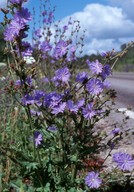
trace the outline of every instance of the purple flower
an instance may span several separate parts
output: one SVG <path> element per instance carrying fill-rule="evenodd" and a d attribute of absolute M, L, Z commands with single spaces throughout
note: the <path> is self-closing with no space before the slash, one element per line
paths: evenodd
<path fill-rule="evenodd" d="M 57 127 L 54 125 L 51 126 L 50 127 L 49 125 L 48 130 L 53 132 L 57 131 Z"/>
<path fill-rule="evenodd" d="M 27 22 L 31 20 L 31 15 L 27 8 L 22 8 L 14 14 L 14 18 L 13 19 L 4 32 L 4 39 L 7 41 L 13 41 L 15 37 L 16 38 L 19 35 L 20 31 L 20 30 L 24 29 Z M 20 1 L 12 1 L 13 3 L 16 2 L 20 3 Z"/>
<path fill-rule="evenodd" d="M 35 90 L 34 92 L 34 96 L 35 100 L 41 100 L 39 99 L 44 98 L 45 94 L 45 92 L 40 90 Z"/>
<path fill-rule="evenodd" d="M 48 14 L 46 10 L 45 9 L 42 13 L 42 16 L 44 16 Z"/>
<path fill-rule="evenodd" d="M 103 67 L 102 71 L 100 75 L 104 81 L 111 73 L 111 68 L 109 64 L 105 64 Z"/>
<path fill-rule="evenodd" d="M 71 45 L 71 48 L 70 46 L 69 50 L 71 53 L 71 54 L 75 53 L 76 49 L 76 46 L 75 45 Z"/>
<path fill-rule="evenodd" d="M 106 52 L 102 52 L 100 55 L 103 57 L 110 57 L 114 56 L 115 53 L 113 49 L 110 53 L 110 51 Z"/>
<path fill-rule="evenodd" d="M 75 113 L 75 115 L 78 111 L 78 106 L 76 104 L 75 106 L 72 100 L 68 100 L 67 103 L 67 107 L 69 111 Z"/>
<path fill-rule="evenodd" d="M 104 81 L 103 83 L 103 87 L 107 89 L 109 89 L 111 87 L 111 83 L 108 81 Z"/>
<path fill-rule="evenodd" d="M 55 75 L 52 80 L 57 84 L 55 85 L 59 85 L 59 82 L 63 83 L 67 83 L 69 80 L 71 74 L 70 73 L 68 68 L 66 67 L 59 69 L 56 71 L 55 70 Z"/>
<path fill-rule="evenodd" d="M 52 109 L 51 113 L 56 115 L 60 113 L 63 113 L 66 107 L 66 102 L 62 102 L 60 103 L 54 107 Z"/>
<path fill-rule="evenodd" d="M 20 86 L 24 84 L 24 81 L 22 79 L 22 83 L 20 80 L 16 80 L 15 84 L 16 86 Z"/>
<path fill-rule="evenodd" d="M 42 30 L 38 29 L 34 31 L 34 35 L 39 38 L 43 37 L 42 36 L 41 31 Z"/>
<path fill-rule="evenodd" d="M 18 21 L 23 24 L 25 24 L 30 21 L 32 20 L 31 14 L 28 10 L 27 8 L 23 8 L 23 7 L 18 11 L 16 12 L 14 16 L 14 20 Z"/>
<path fill-rule="evenodd" d="M 88 79 L 88 74 L 85 72 L 80 72 L 82 73 L 78 73 L 76 77 L 76 81 L 82 83 L 86 80 Z"/>
<path fill-rule="evenodd" d="M 39 106 L 41 106 L 42 105 L 44 101 L 45 93 L 44 92 L 39 90 L 35 90 L 33 95 L 34 99 L 34 103 L 35 103 Z"/>
<path fill-rule="evenodd" d="M 31 56 L 33 51 L 33 50 L 30 43 L 23 41 L 22 44 L 23 49 L 22 54 L 24 57 L 27 56 Z"/>
<path fill-rule="evenodd" d="M 42 105 L 44 101 L 45 93 L 44 92 L 39 90 L 36 90 L 32 93 L 34 94 L 28 95 L 30 94 L 25 94 L 25 96 L 23 97 L 21 101 L 23 105 L 32 105 L 37 104 L 35 105 L 41 106 Z"/>
<path fill-rule="evenodd" d="M 102 52 L 100 55 L 103 57 L 106 57 L 107 53 L 106 52 Z"/>
<path fill-rule="evenodd" d="M 119 134 L 120 130 L 120 128 L 116 128 L 114 129 L 110 132 L 114 135 L 115 135 Z"/>
<path fill-rule="evenodd" d="M 47 12 L 46 9 L 42 14 L 44 19 L 43 20 L 44 23 L 47 24 L 52 23 L 54 15 L 53 17 L 53 11 L 51 11 Z"/>
<path fill-rule="evenodd" d="M 62 40 L 60 40 L 56 45 L 54 53 L 54 56 L 57 58 L 59 58 L 66 54 L 68 50 L 68 43 L 66 41 Z"/>
<path fill-rule="evenodd" d="M 86 85 L 86 87 L 87 89 L 90 94 L 96 95 L 100 94 L 103 90 L 103 84 L 101 80 L 99 79 L 94 78 L 90 79 Z"/>
<path fill-rule="evenodd" d="M 21 23 L 21 22 L 14 20 L 11 21 L 11 22 L 4 32 L 4 39 L 7 41 L 13 41 L 15 37 L 17 37 L 19 34 L 20 30 L 24 29 L 24 24 Z"/>
<path fill-rule="evenodd" d="M 38 131 L 37 130 L 34 134 L 35 147 L 36 146 L 37 148 L 40 144 L 41 146 L 42 140 L 43 142 L 43 137 L 41 133 Z"/>
<path fill-rule="evenodd" d="M 52 108 L 56 106 L 60 103 L 62 99 L 62 95 L 59 94 L 55 92 L 52 92 L 45 95 L 44 105 L 50 108 Z"/>
<path fill-rule="evenodd" d="M 94 109 L 93 108 L 93 103 L 89 103 L 91 104 L 88 104 L 86 108 L 83 108 L 83 116 L 87 119 L 91 119 L 94 115 L 95 117 L 96 113 Z"/>
<path fill-rule="evenodd" d="M 68 26 L 66 25 L 64 26 L 63 27 L 64 32 L 65 31 L 68 30 Z"/>
<path fill-rule="evenodd" d="M 28 86 L 32 86 L 33 85 L 33 81 L 31 77 L 27 77 L 25 81 L 25 82 Z M 15 84 L 16 86 L 20 86 L 24 85 L 24 81 L 22 80 L 16 80 Z"/>
<path fill-rule="evenodd" d="M 113 157 L 113 161 L 116 162 L 119 168 L 124 171 L 131 171 L 133 168 L 134 164 L 134 160 L 133 160 L 131 155 L 124 153 L 118 152 L 114 154 Z"/>
<path fill-rule="evenodd" d="M 41 50 L 45 53 L 51 51 L 52 47 L 48 41 L 43 41 L 41 45 Z"/>
<path fill-rule="evenodd" d="M 95 171 L 90 171 L 92 172 L 89 172 L 85 179 L 85 184 L 90 188 L 99 188 L 102 182 L 102 180 L 97 176 L 100 174 L 93 172 Z"/>
<path fill-rule="evenodd" d="M 98 74 L 102 72 L 102 68 L 103 68 L 102 64 L 98 62 L 100 61 L 96 60 L 95 62 L 89 62 L 88 65 L 90 69 L 93 74 Z"/>
<path fill-rule="evenodd" d="M 67 62 L 70 62 L 71 60 L 71 62 L 76 60 L 76 55 L 75 54 L 76 50 L 76 46 L 75 45 L 71 45 L 68 49 L 68 57 L 66 59 Z"/>
<path fill-rule="evenodd" d="M 35 101 L 34 102 L 34 97 L 32 95 L 26 94 L 25 95 L 21 100 L 22 104 L 26 106 L 27 105 L 33 105 Z"/>
<path fill-rule="evenodd" d="M 32 78 L 28 76 L 26 79 L 26 83 L 28 86 L 32 86 L 33 84 L 33 79 Z"/>
<path fill-rule="evenodd" d="M 30 110 L 31 115 L 36 116 L 41 116 L 43 114 L 41 112 L 33 110 Z"/>
<path fill-rule="evenodd" d="M 51 113 L 57 115 L 59 113 L 63 113 L 65 109 L 66 105 L 66 102 L 61 102 L 62 100 L 63 95 L 59 94 L 55 92 L 50 92 L 52 93 L 46 94 L 44 101 L 44 106 L 48 107 L 51 111 Z"/>
<path fill-rule="evenodd" d="M 82 108 L 85 103 L 85 99 L 83 98 L 79 100 L 76 104 L 79 109 Z"/>

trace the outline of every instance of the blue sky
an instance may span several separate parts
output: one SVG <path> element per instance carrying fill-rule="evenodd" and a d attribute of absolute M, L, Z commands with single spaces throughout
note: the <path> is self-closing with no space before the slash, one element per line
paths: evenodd
<path fill-rule="evenodd" d="M 51 0 L 52 5 L 56 5 L 56 10 L 55 15 L 56 19 L 60 19 L 64 18 L 64 17 L 72 14 L 79 11 L 83 10 L 86 5 L 90 3 L 90 4 L 95 3 L 107 4 L 107 0 Z"/>
<path fill-rule="evenodd" d="M 87 31 L 85 35 L 85 39 L 84 54 L 88 54 L 105 51 L 108 51 L 112 49 L 119 50 L 121 45 L 121 44 L 129 42 L 134 40 L 134 0 L 50 0 L 52 5 L 56 7 L 55 16 L 55 20 L 61 20 L 63 24 L 66 24 L 70 16 L 75 20 L 79 20 L 82 29 L 86 29 Z M 38 16 L 39 8 L 38 10 L 40 0 L 31 0 L 27 4 L 27 6 L 31 11 L 34 5 Z M 0 7 L 3 7 L 7 0 L 0 0 Z M 0 13 L 0 21 L 2 17 Z M 82 35 L 82 30 L 80 32 Z"/>

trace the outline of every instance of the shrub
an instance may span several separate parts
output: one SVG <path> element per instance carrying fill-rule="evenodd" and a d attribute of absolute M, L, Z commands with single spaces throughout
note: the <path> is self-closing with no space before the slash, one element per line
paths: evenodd
<path fill-rule="evenodd" d="M 5 11 L 5 22 L 6 28 L 4 32 L 4 38 L 7 43 L 7 55 L 11 53 L 11 60 L 7 59 L 7 67 L 9 71 L 8 83 L 3 90 L 3 95 L 8 95 L 11 100 L 8 114 L 5 119 L 1 127 L 2 134 L 0 139 L 1 145 L 0 149 L 1 153 L 1 179 L 2 183 L 1 188 L 4 191 L 40 191 L 44 192 L 55 191 L 81 192 L 107 189 L 111 180 L 111 176 L 107 177 L 104 165 L 114 146 L 120 137 L 120 129 L 116 127 L 112 132 L 108 141 L 106 139 L 109 135 L 103 135 L 96 130 L 98 123 L 110 114 L 115 94 L 114 90 L 110 89 L 110 85 L 106 79 L 111 73 L 111 60 L 114 65 L 118 56 L 113 55 L 113 52 L 105 53 L 104 58 L 104 65 L 97 60 L 91 63 L 89 60 L 83 62 L 87 65 L 87 71 L 79 70 L 77 67 L 78 60 L 76 56 L 83 46 L 83 36 L 78 42 L 77 38 L 79 33 L 80 25 L 78 21 L 69 20 L 67 25 L 63 26 L 53 23 L 54 14 L 53 16 L 54 9 L 45 9 L 42 14 L 43 20 L 43 29 L 34 29 L 33 34 L 33 46 L 26 39 L 29 28 L 28 22 L 31 21 L 32 17 L 28 9 L 23 7 L 26 0 L 10 0 L 8 6 L 8 11 Z M 119 168 L 124 171 L 131 171 L 134 165 L 134 161 L 130 154 L 117 153 L 113 155 L 113 159 Z M 99 152 L 107 149 L 109 151 L 105 158 L 100 158 Z M 11 18 L 6 17 L 10 12 Z M 4 112 L 0 112 L 2 117 Z M 55 32 L 52 31 L 55 27 Z"/>

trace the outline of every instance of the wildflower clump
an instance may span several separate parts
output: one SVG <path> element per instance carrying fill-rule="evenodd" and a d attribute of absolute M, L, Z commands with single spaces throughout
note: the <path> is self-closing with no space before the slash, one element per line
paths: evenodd
<path fill-rule="evenodd" d="M 108 185 L 103 165 L 107 158 L 107 156 L 102 159 L 101 163 L 98 164 L 100 151 L 107 149 L 110 151 L 108 155 L 110 157 L 111 148 L 108 143 L 102 142 L 103 136 L 95 130 L 100 120 L 109 115 L 113 101 L 112 97 L 115 93 L 110 89 L 110 85 L 106 78 L 110 76 L 112 72 L 110 62 L 111 55 L 105 59 L 104 65 L 97 60 L 93 62 L 85 61 L 86 67 L 86 71 L 79 69 L 79 59 L 76 54 L 81 53 L 81 49 L 83 44 L 83 36 L 79 41 L 73 36 L 78 35 L 80 27 L 79 21 L 73 21 L 70 19 L 67 24 L 63 26 L 59 23 L 52 23 L 54 16 L 48 1 L 43 5 L 41 4 L 43 11 L 41 15 L 42 21 L 42 28 L 34 23 L 33 32 L 33 39 L 32 43 L 27 41 L 29 26 L 29 21 L 32 21 L 32 16 L 28 9 L 23 6 L 26 0 L 9 0 L 8 7 L 11 19 L 5 19 L 4 28 L 5 26 L 4 38 L 7 43 L 7 65 L 9 69 L 9 83 L 4 89 L 4 93 L 12 95 L 13 101 L 13 106 L 17 106 L 16 119 L 13 124 L 13 129 L 9 128 L 7 123 L 7 137 L 8 143 L 2 142 L 1 153 L 4 154 L 11 163 L 11 170 L 8 178 L 8 182 L 5 182 L 5 189 L 11 187 L 25 191 L 43 191 L 47 192 L 64 191 L 72 192 L 89 190 L 93 188 L 97 189 Z M 133 163 L 133 159 L 127 154 L 119 153 L 113 155 L 113 159 L 121 170 L 131 170 Z M 118 135 L 119 131 L 117 128 L 111 132 L 114 140 Z M 86 166 L 83 162 L 89 162 L 91 158 L 94 162 Z M 3 182 L 8 175 L 2 174 Z M 7 165 L 3 164 L 4 170 Z M 29 63 L 28 58 L 32 58 Z M 48 3 L 48 10 L 46 8 Z"/>

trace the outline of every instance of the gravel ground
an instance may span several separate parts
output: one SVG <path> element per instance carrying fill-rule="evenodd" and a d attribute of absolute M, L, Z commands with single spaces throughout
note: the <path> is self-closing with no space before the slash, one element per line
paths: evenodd
<path fill-rule="evenodd" d="M 134 156 L 134 119 L 129 118 L 129 119 L 121 112 L 111 112 L 110 116 L 100 121 L 97 127 L 98 127 L 100 131 L 105 131 L 109 137 L 103 142 L 106 143 L 108 142 L 108 138 L 110 139 L 112 135 L 111 136 L 111 132 L 115 127 L 119 127 L 121 130 L 121 137 L 122 139 L 118 141 L 117 145 L 114 148 L 111 153 L 111 156 L 108 157 L 104 164 L 107 168 L 110 172 L 114 167 L 115 169 L 115 166 L 112 161 L 112 154 L 116 153 L 117 152 L 124 152 L 132 155 L 133 154 Z M 101 151 L 100 156 L 101 158 L 105 159 L 105 158 L 108 154 L 109 153 L 109 149 L 105 149 L 107 150 Z M 120 139 L 120 136 L 119 137 Z"/>

